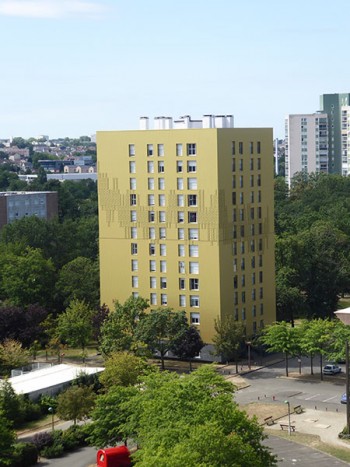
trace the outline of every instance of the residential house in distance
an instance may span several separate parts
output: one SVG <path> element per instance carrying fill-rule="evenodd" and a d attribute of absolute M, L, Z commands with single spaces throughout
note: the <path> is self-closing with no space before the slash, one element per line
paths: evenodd
<path fill-rule="evenodd" d="M 24 217 L 35 216 L 45 219 L 52 219 L 58 215 L 58 192 L 0 192 L 0 228 L 7 224 Z"/>
<path fill-rule="evenodd" d="M 274 205 L 273 184 L 274 166 L 272 129 L 248 128 L 233 128 L 233 116 L 205 115 L 202 120 L 193 120 L 188 115 L 174 121 L 169 117 L 158 117 L 154 120 L 155 128 L 150 130 L 148 118 L 142 117 L 140 131 L 101 131 L 97 133 L 100 249 L 101 301 L 112 307 L 115 299 L 124 302 L 130 295 L 148 298 L 151 310 L 161 306 L 185 311 L 191 324 L 197 326 L 206 345 L 199 357 L 212 361 L 212 339 L 215 333 L 214 319 L 229 316 L 245 324 L 247 336 L 251 336 L 275 320 L 274 225 Z"/>

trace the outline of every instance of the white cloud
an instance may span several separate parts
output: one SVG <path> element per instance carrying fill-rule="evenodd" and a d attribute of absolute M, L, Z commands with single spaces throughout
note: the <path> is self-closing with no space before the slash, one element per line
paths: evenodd
<path fill-rule="evenodd" d="M 0 16 L 9 16 L 39 18 L 52 18 L 52 19 L 68 17 L 94 17 L 99 16 L 106 11 L 106 7 L 99 2 L 95 1 L 86 0 L 0 0 Z"/>

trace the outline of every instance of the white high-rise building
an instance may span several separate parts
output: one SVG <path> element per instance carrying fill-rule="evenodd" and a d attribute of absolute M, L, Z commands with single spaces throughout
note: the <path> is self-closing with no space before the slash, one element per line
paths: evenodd
<path fill-rule="evenodd" d="M 328 121 L 327 114 L 318 112 L 311 114 L 301 114 L 289 115 L 285 121 L 286 148 L 285 163 L 285 173 L 287 183 L 291 185 L 291 180 L 295 174 L 299 172 L 310 173 L 328 172 Z"/>

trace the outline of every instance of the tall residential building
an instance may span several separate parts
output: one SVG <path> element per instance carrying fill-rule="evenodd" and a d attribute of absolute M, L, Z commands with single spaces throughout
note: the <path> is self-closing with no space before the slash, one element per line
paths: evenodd
<path fill-rule="evenodd" d="M 309 173 L 313 172 L 318 173 L 323 172 L 328 173 L 328 131 L 327 114 L 323 113 L 315 113 L 313 114 L 303 114 L 289 115 L 285 121 L 285 175 L 287 183 L 290 185 L 292 177 L 299 172 Z"/>
<path fill-rule="evenodd" d="M 348 162 L 344 160 L 342 150 L 342 107 L 349 106 L 350 104 L 350 93 L 342 93 L 340 94 L 324 94 L 320 96 L 320 110 L 328 115 L 329 129 L 328 139 L 329 153 L 329 173 L 333 173 L 345 175 L 348 175 Z"/>
<path fill-rule="evenodd" d="M 202 358 L 211 360 L 210 347 L 214 333 L 214 320 L 230 315 L 245 324 L 247 336 L 254 335 L 263 325 L 275 321 L 274 225 L 274 211 L 273 180 L 274 166 L 272 129 L 233 128 L 233 116 L 208 116 L 193 121 L 188 115 L 174 122 L 171 118 L 159 117 L 155 119 L 155 129 L 150 130 L 147 117 L 141 119 L 141 130 L 97 132 L 100 247 L 101 302 L 111 307 L 116 299 L 123 302 L 131 295 L 148 298 L 151 309 L 167 306 L 177 310 L 185 310 L 190 323 L 197 326 L 207 347 L 201 353 Z"/>

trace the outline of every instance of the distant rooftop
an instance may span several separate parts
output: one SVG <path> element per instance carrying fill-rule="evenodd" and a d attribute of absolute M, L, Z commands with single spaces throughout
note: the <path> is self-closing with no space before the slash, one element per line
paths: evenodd
<path fill-rule="evenodd" d="M 183 116 L 176 120 L 171 117 L 159 116 L 154 118 L 154 125 L 153 129 L 157 130 L 176 129 L 188 129 L 211 128 L 234 128 L 234 119 L 233 115 L 215 115 L 209 114 L 203 116 L 202 120 L 192 120 L 190 115 Z M 149 130 L 149 117 L 140 117 L 140 130 Z"/>

